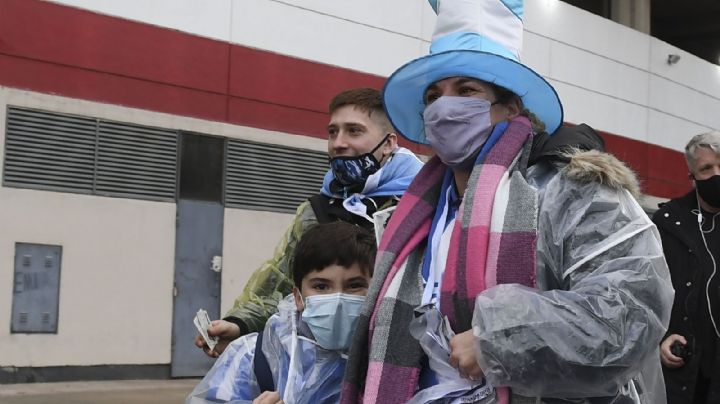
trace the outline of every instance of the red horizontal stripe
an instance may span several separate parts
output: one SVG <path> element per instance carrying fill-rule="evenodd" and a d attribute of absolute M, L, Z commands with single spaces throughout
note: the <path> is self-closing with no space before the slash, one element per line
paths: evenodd
<path fill-rule="evenodd" d="M 382 77 L 195 36 L 189 34 L 37 0 L 2 0 L 0 4 L 0 85 L 125 106 L 322 138 L 326 136 L 327 104 L 336 93 L 347 88 L 362 87 L 380 88 L 384 81 Z M 686 177 L 687 170 L 681 153 L 617 135 L 605 134 L 608 150 L 629 164 L 642 178 L 644 192 L 661 197 L 674 197 L 686 192 L 691 187 Z M 402 144 L 416 152 L 429 155 L 431 150 L 400 140 Z"/>
<path fill-rule="evenodd" d="M 232 46 L 231 55 L 232 66 L 230 80 L 229 95 L 320 112 L 325 112 L 332 97 L 339 92 L 351 88 L 368 87 L 381 89 L 385 78 L 285 56 L 260 50 L 237 46 Z"/>
<path fill-rule="evenodd" d="M 326 136 L 326 129 L 328 122 L 328 113 L 304 110 L 283 105 L 267 103 L 231 97 L 229 107 L 229 115 L 228 122 L 236 124 L 284 132 L 308 135 L 322 138 Z"/>
<path fill-rule="evenodd" d="M 58 64 L 213 92 L 225 93 L 227 88 L 229 44 L 195 36 L 180 34 L 176 31 L 97 14 L 87 11 L 36 0 L 3 0 L 0 5 L 0 53 Z"/>
<path fill-rule="evenodd" d="M 643 193 L 660 197 L 671 198 L 683 195 L 688 192 L 692 185 L 687 176 L 688 171 L 683 153 L 652 144 L 642 142 L 613 134 L 601 132 L 606 144 L 606 150 L 625 162 L 637 173 L 640 178 Z"/>
<path fill-rule="evenodd" d="M 213 120 L 224 121 L 226 114 L 226 96 L 224 95 L 121 76 L 62 65 L 40 62 L 32 60 L 0 55 L 0 83 L 6 86 L 27 89 L 35 91 L 115 104 Z"/>

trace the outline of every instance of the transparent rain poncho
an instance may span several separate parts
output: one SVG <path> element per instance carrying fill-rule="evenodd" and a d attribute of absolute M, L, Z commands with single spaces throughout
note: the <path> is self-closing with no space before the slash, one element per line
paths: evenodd
<path fill-rule="evenodd" d="M 339 351 L 328 351 L 315 344 L 307 327 L 301 320 L 292 295 L 288 295 L 278 305 L 278 313 L 272 316 L 265 327 L 262 348 L 271 370 L 274 382 L 282 399 L 286 404 L 297 403 L 335 403 L 339 401 L 344 370 L 346 361 Z M 211 369 L 186 400 L 186 404 L 233 403 L 249 403 L 261 393 L 254 372 L 253 363 L 257 334 L 249 334 L 232 342 L 218 359 Z"/>
<path fill-rule="evenodd" d="M 547 398 L 536 402 L 623 403 L 663 404 L 666 400 L 659 359 L 658 345 L 667 327 L 674 293 L 657 230 L 628 191 L 611 189 L 596 182 L 583 183 L 570 180 L 547 166 L 532 166 L 527 177 L 539 190 L 537 289 L 511 284 L 498 285 L 483 292 L 476 299 L 473 322 L 479 363 L 491 385 L 510 387 L 513 395 Z"/>
<path fill-rule="evenodd" d="M 448 321 L 432 303 L 415 309 L 415 317 L 410 324 L 410 333 L 419 343 L 428 358 L 428 363 L 437 380 L 437 384 L 417 392 L 407 404 L 452 404 L 475 403 L 492 403 L 495 398 L 494 389 L 486 380 L 474 381 L 461 377 L 458 371 L 449 364 L 450 351 L 449 344 L 450 339 L 455 335 L 450 326 Z"/>

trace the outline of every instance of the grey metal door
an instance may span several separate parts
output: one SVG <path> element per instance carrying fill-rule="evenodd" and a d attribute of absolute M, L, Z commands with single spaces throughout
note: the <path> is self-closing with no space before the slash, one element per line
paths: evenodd
<path fill-rule="evenodd" d="M 171 377 L 203 376 L 214 362 L 193 344 L 194 338 L 198 333 L 192 321 L 198 309 L 205 309 L 212 319 L 218 319 L 220 315 L 221 270 L 224 209 L 222 196 L 225 161 L 225 139 L 189 133 L 182 133 L 180 145 L 180 171 L 178 193 L 176 232 L 174 290 L 171 360 Z"/>
<path fill-rule="evenodd" d="M 213 264 L 213 258 L 222 256 L 223 207 L 220 203 L 202 201 L 180 200 L 177 205 L 177 222 L 175 266 L 171 377 L 203 376 L 215 361 L 208 357 L 199 349 L 194 346 L 193 341 L 197 333 L 193 320 L 198 308 L 206 309 L 212 320 L 219 318 L 221 273 L 217 258 Z"/>

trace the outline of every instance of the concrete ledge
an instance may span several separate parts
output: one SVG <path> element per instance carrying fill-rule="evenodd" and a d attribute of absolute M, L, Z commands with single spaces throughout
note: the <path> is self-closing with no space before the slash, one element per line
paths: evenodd
<path fill-rule="evenodd" d="M 31 383 L 11 384 L 0 386 L 0 398 L 7 397 L 37 395 L 50 395 L 95 392 L 124 392 L 155 391 L 159 390 L 174 389 L 185 390 L 189 392 L 201 380 L 197 378 L 193 379 L 155 380 L 136 380 L 73 382 L 41 383 Z"/>
<path fill-rule="evenodd" d="M 170 364 L 157 364 L 155 365 L 115 365 L 81 366 L 32 367 L 0 367 L 0 384 L 33 383 L 75 381 L 120 380 L 145 379 L 156 380 L 170 379 Z"/>

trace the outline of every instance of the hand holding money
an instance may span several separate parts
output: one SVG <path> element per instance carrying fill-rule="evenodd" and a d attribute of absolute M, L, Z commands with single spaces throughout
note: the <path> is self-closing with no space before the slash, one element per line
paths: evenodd
<path fill-rule="evenodd" d="M 209 347 L 210 351 L 213 351 L 218 341 L 218 336 L 213 336 L 211 337 L 208 333 L 211 323 L 208 313 L 203 309 L 199 309 L 194 319 L 194 323 L 205 343 Z"/>
<path fill-rule="evenodd" d="M 208 337 L 213 337 L 218 338 L 216 346 L 215 344 L 213 349 L 211 349 L 203 337 L 202 333 L 198 334 L 195 339 L 195 345 L 204 350 L 207 355 L 213 357 L 217 357 L 222 353 L 229 343 L 240 336 L 240 329 L 236 324 L 223 320 L 215 320 L 210 322 L 210 326 L 206 330 Z"/>

